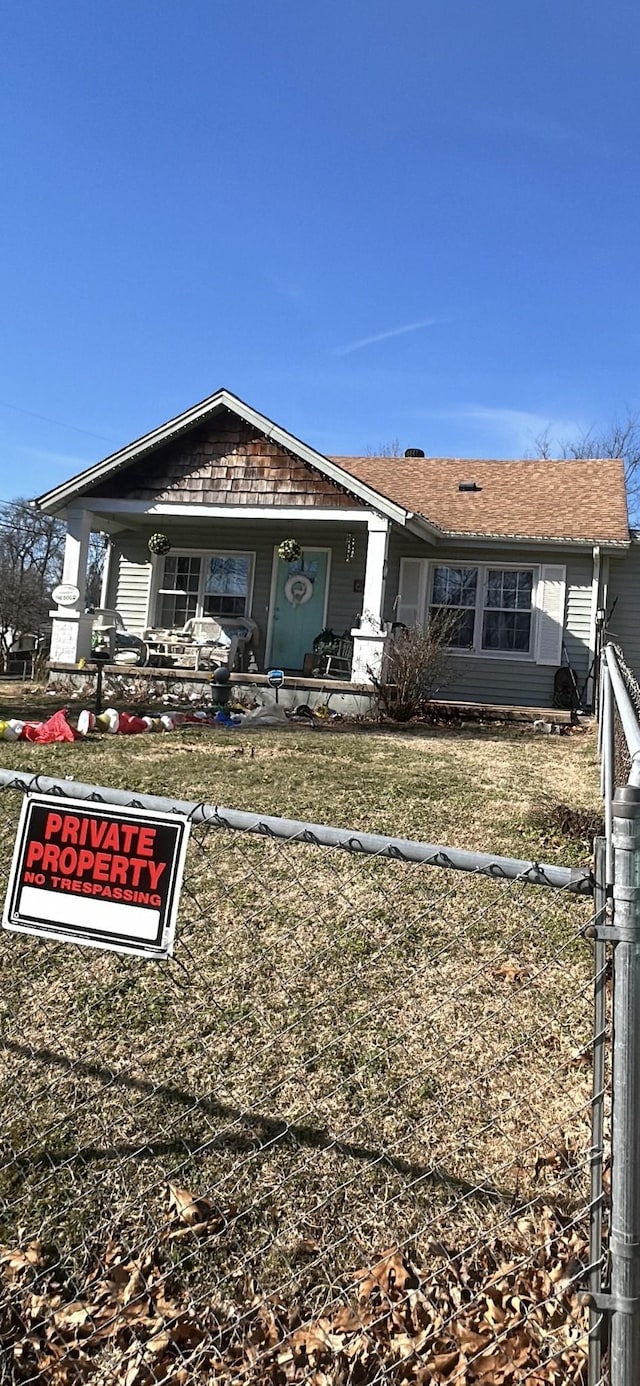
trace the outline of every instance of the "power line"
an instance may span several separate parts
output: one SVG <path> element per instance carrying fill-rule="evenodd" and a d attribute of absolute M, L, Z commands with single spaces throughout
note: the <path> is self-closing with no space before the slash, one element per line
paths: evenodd
<path fill-rule="evenodd" d="M 30 417 L 46 422 L 55 426 L 75 432 L 110 443 L 118 441 L 112 437 L 105 435 L 101 435 L 76 425 L 72 425 L 15 405 L 4 401 L 0 401 L 0 408 L 6 409 Z"/>

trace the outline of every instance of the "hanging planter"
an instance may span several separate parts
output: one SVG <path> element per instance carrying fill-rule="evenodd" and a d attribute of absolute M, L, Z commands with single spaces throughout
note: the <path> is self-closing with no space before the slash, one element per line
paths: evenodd
<path fill-rule="evenodd" d="M 148 547 L 151 553 L 160 556 L 167 554 L 171 548 L 171 542 L 167 535 L 160 533 L 153 533 L 148 540 Z"/>
<path fill-rule="evenodd" d="M 279 558 L 286 562 L 293 562 L 301 558 L 302 550 L 300 545 L 297 540 L 290 538 L 282 541 L 278 547 L 278 552 Z"/>

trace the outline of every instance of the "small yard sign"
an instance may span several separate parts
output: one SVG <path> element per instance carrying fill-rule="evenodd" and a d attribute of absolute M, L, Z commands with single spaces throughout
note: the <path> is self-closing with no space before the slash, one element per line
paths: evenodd
<path fill-rule="evenodd" d="M 187 818 L 140 809 L 112 807 L 66 798 L 30 796 L 23 803 L 9 879 L 2 922 L 5 929 L 157 959 L 166 958 L 172 953 L 178 904 L 190 825 Z"/>

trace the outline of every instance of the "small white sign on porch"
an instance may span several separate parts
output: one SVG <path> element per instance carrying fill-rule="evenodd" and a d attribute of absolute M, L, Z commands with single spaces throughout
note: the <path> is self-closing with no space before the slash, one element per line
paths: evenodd
<path fill-rule="evenodd" d="M 55 587 L 52 592 L 52 600 L 59 606 L 68 607 L 72 607 L 79 601 L 80 595 L 80 591 L 75 585 L 68 583 L 62 583 Z"/>

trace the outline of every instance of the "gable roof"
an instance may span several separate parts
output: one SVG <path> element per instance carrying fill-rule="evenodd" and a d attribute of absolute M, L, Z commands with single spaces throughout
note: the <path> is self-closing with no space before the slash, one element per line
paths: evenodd
<path fill-rule="evenodd" d="M 407 518 L 406 509 L 371 488 L 367 483 L 344 471 L 338 462 L 321 454 L 223 388 L 140 438 L 35 499 L 34 504 L 46 511 L 56 511 L 83 495 L 89 494 L 94 487 L 183 433 L 187 432 L 217 412 L 227 409 L 254 427 L 268 439 L 278 444 L 346 490 L 367 506 L 384 512 L 391 519 L 404 524 Z M 425 519 L 425 527 L 431 528 Z"/>
<path fill-rule="evenodd" d="M 425 516 L 448 536 L 511 538 L 591 543 L 629 543 L 629 534 L 623 462 L 619 459 L 563 460 L 478 460 L 474 459 L 343 457 L 334 459 L 348 472 L 409 510 Z M 476 483 L 478 490 L 459 490 L 459 483 Z"/>
<path fill-rule="evenodd" d="M 439 458 L 327 457 L 312 448 L 223 388 L 209 397 L 37 498 L 34 505 L 54 513 L 100 486 L 103 493 L 106 481 L 221 410 L 229 410 L 369 508 L 428 537 L 541 540 L 571 543 L 629 544 L 629 535 L 623 462 L 619 459 L 502 461 Z M 477 482 L 477 491 L 459 491 L 459 482 Z"/>

